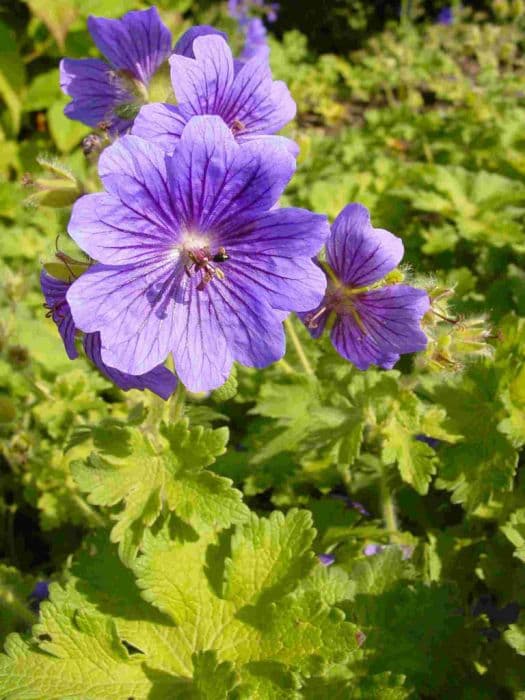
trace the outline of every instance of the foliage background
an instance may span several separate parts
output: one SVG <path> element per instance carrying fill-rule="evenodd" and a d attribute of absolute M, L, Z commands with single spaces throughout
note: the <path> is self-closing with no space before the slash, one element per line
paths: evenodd
<path fill-rule="evenodd" d="M 289 134 L 302 146 L 298 170 L 284 201 L 335 216 L 348 201 L 361 201 L 371 209 L 374 223 L 403 237 L 409 275 L 437 290 L 455 290 L 451 303 L 438 307 L 458 323 L 438 323 L 425 358 L 404 358 L 395 371 L 359 373 L 339 359 L 326 341 L 311 343 L 301 325 L 294 325 L 301 347 L 290 340 L 285 361 L 261 373 L 240 368 L 223 389 L 162 408 L 150 395 L 120 393 L 83 360 L 68 362 L 52 322 L 45 319 L 37 280 L 41 262 L 53 258 L 57 234 L 60 248 L 74 254 L 65 232 L 70 209 L 53 206 L 48 180 L 59 177 L 62 195 L 76 178 L 96 188 L 96 173 L 79 146 L 88 129 L 64 118 L 57 68 L 60 57 L 96 55 L 85 26 L 88 14 L 115 16 L 147 5 L 136 0 L 19 0 L 0 4 L 0 432 L 0 638 L 20 631 L 25 637 L 10 637 L 0 668 L 1 698 L 102 697 L 525 698 L 525 679 L 525 501 L 522 449 L 525 439 L 525 275 L 523 270 L 525 191 L 525 9 L 521 0 L 499 0 L 457 8 L 453 25 L 434 23 L 442 2 L 404 3 L 402 19 L 396 3 L 344 0 L 322 4 L 285 2 L 270 39 L 274 75 L 287 81 L 299 107 Z M 193 589 L 206 590 L 211 620 L 219 605 L 250 606 L 253 619 L 238 622 L 258 630 L 271 607 L 273 626 L 246 644 L 256 650 L 248 661 L 227 651 L 233 642 L 210 637 L 187 649 L 161 615 L 197 630 L 188 615 Z M 176 36 L 193 23 L 211 23 L 227 30 L 238 48 L 242 40 L 222 3 L 164 0 L 157 5 Z M 76 652 L 90 675 L 114 676 L 116 686 L 71 687 Z M 260 591 L 252 591 L 246 579 L 264 553 L 271 573 Z M 53 580 L 51 601 L 38 608 L 30 592 L 40 579 Z M 176 661 L 163 659 L 158 647 L 162 628 Z M 337 563 L 325 569 L 310 552 L 334 554 Z M 182 592 L 178 601 L 159 583 L 163 577 Z M 293 629 L 285 629 L 290 609 L 298 610 Z M 22 642 L 38 619 L 32 642 Z M 270 649 L 284 643 L 276 662 Z M 301 637 L 301 624 L 317 629 Z M 33 186 L 21 183 L 30 172 Z"/>

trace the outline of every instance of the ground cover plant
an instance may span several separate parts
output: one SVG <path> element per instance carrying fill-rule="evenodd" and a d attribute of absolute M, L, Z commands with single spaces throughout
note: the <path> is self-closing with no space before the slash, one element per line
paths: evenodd
<path fill-rule="evenodd" d="M 197 698 L 519 699 L 525 697 L 525 491 L 521 452 L 525 439 L 525 278 L 523 274 L 525 190 L 525 8 L 519 0 L 466 4 L 337 1 L 327 7 L 242 0 L 219 2 L 112 0 L 19 0 L 0 10 L 0 206 L 2 294 L 0 298 L 0 578 L 0 698 L 7 700 Z"/>

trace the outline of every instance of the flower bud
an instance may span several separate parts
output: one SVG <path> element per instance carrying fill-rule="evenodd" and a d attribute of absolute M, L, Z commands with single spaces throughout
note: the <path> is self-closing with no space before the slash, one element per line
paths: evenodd
<path fill-rule="evenodd" d="M 36 177 L 26 174 L 22 177 L 22 184 L 32 189 L 32 193 L 26 200 L 26 204 L 48 206 L 56 208 L 66 207 L 74 203 L 83 192 L 83 188 L 77 179 L 68 168 L 55 159 L 49 159 L 43 156 L 38 156 L 37 161 L 46 172 Z"/>

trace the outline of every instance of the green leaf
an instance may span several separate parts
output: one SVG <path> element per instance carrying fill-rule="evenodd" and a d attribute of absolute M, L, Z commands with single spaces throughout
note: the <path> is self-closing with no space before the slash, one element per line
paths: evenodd
<path fill-rule="evenodd" d="M 61 98 L 60 82 L 58 69 L 54 69 L 47 72 L 38 74 L 32 81 L 29 86 L 23 104 L 23 109 L 27 112 L 48 109 L 56 100 Z"/>
<path fill-rule="evenodd" d="M 422 426 L 424 408 L 415 395 L 406 392 L 400 396 L 399 402 L 395 402 L 390 416 L 383 428 L 384 439 L 382 457 L 386 464 L 397 462 L 402 479 L 411 485 L 421 494 L 426 494 L 432 477 L 436 470 L 437 457 L 435 452 L 429 445 L 416 439 L 417 435 L 423 433 Z"/>
<path fill-rule="evenodd" d="M 510 541 L 516 547 L 515 556 L 525 562 L 525 508 L 521 508 L 513 513 L 506 524 L 501 527 L 502 531 Z"/>
<path fill-rule="evenodd" d="M 41 622 L 34 627 L 34 641 L 26 641 L 17 635 L 11 635 L 6 642 L 6 655 L 0 656 L 0 692 L 3 697 L 12 700 L 25 700 L 41 698 L 48 700 L 62 700 L 66 697 L 98 698 L 105 700 L 134 697 L 146 698 L 152 684 L 141 669 L 141 659 L 130 655 L 119 638 L 115 625 L 110 618 L 70 604 L 64 592 L 55 583 L 51 586 L 52 600 L 41 605 Z"/>
<path fill-rule="evenodd" d="M 309 677 L 321 675 L 349 660 L 357 648 L 355 627 L 345 621 L 343 612 L 323 599 L 321 592 L 326 577 L 310 578 L 308 572 L 314 557 L 308 546 L 314 536 L 308 514 L 292 510 L 286 517 L 274 515 L 266 522 L 252 515 L 249 522 L 219 534 L 209 529 L 198 538 L 178 521 L 166 520 L 156 533 L 146 532 L 142 553 L 132 565 L 139 588 L 130 569 L 126 569 L 101 531 L 87 542 L 72 568 L 72 577 L 65 590 L 56 584 L 51 585 L 51 601 L 42 605 L 41 621 L 33 630 L 33 640 L 26 641 L 16 635 L 10 636 L 5 655 L 0 657 L 0 696 L 10 700 L 84 698 L 152 700 L 172 697 L 205 700 L 224 698 L 292 698 Z M 255 574 L 249 567 L 254 560 L 258 562 Z M 279 554 L 272 552 L 276 542 Z"/>
<path fill-rule="evenodd" d="M 24 64 L 19 54 L 17 45 L 8 26 L 0 21 L 0 96 L 3 100 L 8 108 L 11 119 L 13 132 L 18 133 L 20 126 L 20 118 L 22 106 L 21 95 L 24 88 L 26 74 Z"/>
<path fill-rule="evenodd" d="M 66 153 L 72 150 L 89 132 L 90 128 L 77 121 L 69 119 L 64 115 L 63 110 L 70 99 L 62 97 L 54 102 L 48 111 L 48 120 L 50 133 L 56 145 L 61 152 Z"/>
<path fill-rule="evenodd" d="M 46 0 L 44 3 L 39 0 L 24 0 L 31 10 L 32 14 L 43 22 L 53 36 L 62 51 L 65 47 L 65 39 L 69 28 L 76 18 L 79 12 L 77 0 Z"/>
<path fill-rule="evenodd" d="M 518 460 L 518 452 L 499 429 L 499 416 L 503 409 L 498 392 L 500 372 L 486 361 L 471 366 L 460 380 L 449 386 L 438 387 L 435 392 L 436 398 L 446 410 L 448 417 L 447 427 L 463 437 L 457 444 L 444 446 L 440 451 L 440 463 L 436 487 L 452 491 L 452 502 L 463 504 L 466 509 L 473 512 L 492 503 L 511 490 Z"/>
<path fill-rule="evenodd" d="M 197 530 L 206 527 L 218 529 L 247 518 L 247 508 L 241 501 L 241 494 L 231 487 L 231 481 L 205 470 L 225 449 L 229 432 L 225 427 L 216 430 L 200 427 L 190 428 L 186 419 L 164 430 L 165 439 L 155 447 L 139 429 L 129 429 L 109 424 L 95 432 L 94 437 L 102 452 L 109 451 L 109 455 L 92 454 L 86 462 L 73 462 L 72 467 L 73 475 L 81 490 L 89 494 L 88 503 L 100 506 L 123 505 L 115 517 L 117 521 L 111 533 L 112 541 L 119 543 L 121 555 L 127 559 L 133 558 L 140 546 L 145 528 L 153 526 L 164 506 Z"/>

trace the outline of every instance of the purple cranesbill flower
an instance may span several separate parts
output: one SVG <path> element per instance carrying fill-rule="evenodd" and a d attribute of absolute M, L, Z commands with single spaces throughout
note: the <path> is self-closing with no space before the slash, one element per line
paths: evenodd
<path fill-rule="evenodd" d="M 95 43 L 108 62 L 97 59 L 74 59 L 64 58 L 60 63 L 60 85 L 63 91 L 73 99 L 63 111 L 69 118 L 80 121 L 92 127 L 104 128 L 114 133 L 122 133 L 129 129 L 142 104 L 147 101 L 148 85 L 153 75 L 171 53 L 171 34 L 160 19 L 157 9 L 153 7 L 147 10 L 129 12 L 120 19 L 112 19 L 90 16 L 88 20 L 88 28 Z"/>
<path fill-rule="evenodd" d="M 49 598 L 49 582 L 45 580 L 37 581 L 32 591 L 28 597 L 29 607 L 33 612 L 38 613 L 40 608 L 40 604 Z"/>
<path fill-rule="evenodd" d="M 441 440 L 424 434 L 417 434 L 414 439 L 418 441 L 428 445 L 433 449 L 437 449 L 442 442 Z"/>
<path fill-rule="evenodd" d="M 170 59 L 172 84 L 178 105 L 156 103 L 144 105 L 135 121 L 132 133 L 160 146 L 168 153 L 172 153 L 186 125 L 192 117 L 199 115 L 216 115 L 222 118 L 239 142 L 258 141 L 278 144 L 287 147 L 294 156 L 299 150 L 292 140 L 274 135 L 295 116 L 296 106 L 285 83 L 281 81 L 273 81 L 267 58 L 258 55 L 244 63 L 234 62 L 231 50 L 223 37 L 216 35 L 206 35 L 195 38 L 192 45 L 195 58 L 173 54 Z"/>
<path fill-rule="evenodd" d="M 375 543 L 368 543 L 363 549 L 363 554 L 366 556 L 374 556 L 383 552 L 386 546 Z"/>
<path fill-rule="evenodd" d="M 453 8 L 451 6 L 442 8 L 438 14 L 437 19 L 437 24 L 449 25 L 453 24 L 454 20 L 454 15 Z"/>
<path fill-rule="evenodd" d="M 106 377 L 124 391 L 131 389 L 150 390 L 166 400 L 174 392 L 176 385 L 176 377 L 165 367 L 160 365 L 139 376 L 124 373 L 104 363 L 101 357 L 101 345 L 99 333 L 87 333 L 83 339 L 84 349 L 88 357 Z M 75 343 L 75 338 L 77 331 L 66 296 L 71 283 L 53 277 L 43 270 L 41 274 L 41 285 L 49 315 L 57 326 L 69 358 L 74 360 L 79 356 Z"/>
<path fill-rule="evenodd" d="M 281 358 L 284 352 L 283 319 L 290 310 L 306 310 L 321 301 L 326 287 L 325 277 L 311 259 L 322 245 L 329 231 L 326 218 L 298 208 L 274 208 L 295 169 L 295 160 L 285 149 L 255 142 L 239 145 L 222 119 L 210 116 L 193 118 L 186 127 L 172 155 L 135 136 L 124 136 L 102 153 L 98 171 L 107 192 L 86 195 L 75 202 L 68 230 L 71 236 L 92 258 L 100 260 L 73 283 L 67 295 L 76 325 L 85 332 L 101 332 L 101 355 L 103 362 L 133 375 L 147 372 L 172 354 L 178 376 L 191 391 L 208 391 L 222 384 L 228 378 L 233 361 L 261 368 Z"/>
<path fill-rule="evenodd" d="M 257 12 L 265 16 L 269 22 L 276 22 L 280 7 L 279 3 L 269 3 L 264 0 L 228 0 L 228 12 L 231 17 L 238 20 L 242 25 L 242 22 L 250 18 L 253 13 Z"/>
<path fill-rule="evenodd" d="M 327 553 L 322 553 L 317 555 L 319 562 L 323 565 L 328 567 L 328 566 L 332 565 L 335 561 L 335 556 L 331 554 Z"/>
<path fill-rule="evenodd" d="M 327 263 L 319 263 L 328 275 L 327 293 L 319 306 L 301 317 L 313 337 L 319 337 L 332 317 L 331 339 L 336 351 L 362 371 L 374 364 L 388 370 L 395 365 L 401 354 L 419 351 L 426 347 L 427 339 L 420 327 L 420 320 L 429 308 L 429 298 L 424 290 L 401 284 L 377 284 L 401 262 L 404 250 L 401 240 L 386 230 L 373 228 L 368 210 L 360 204 L 349 204 L 336 218 L 326 247 Z"/>
<path fill-rule="evenodd" d="M 249 20 L 244 28 L 245 40 L 245 44 L 240 57 L 241 61 L 246 61 L 256 57 L 262 57 L 267 59 L 269 55 L 269 48 L 267 42 L 267 31 L 264 24 L 260 18 L 254 18 Z"/>

